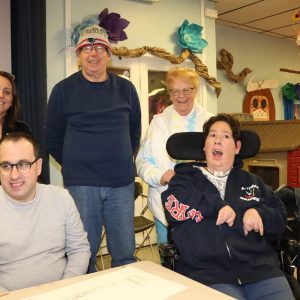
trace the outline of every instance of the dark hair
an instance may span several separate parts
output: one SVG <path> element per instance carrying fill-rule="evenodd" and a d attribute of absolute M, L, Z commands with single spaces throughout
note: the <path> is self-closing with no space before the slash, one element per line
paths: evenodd
<path fill-rule="evenodd" d="M 11 107 L 7 110 L 5 117 L 8 123 L 8 127 L 11 129 L 13 129 L 16 121 L 19 119 L 20 115 L 20 111 L 21 107 L 20 106 L 20 102 L 18 93 L 17 88 L 15 83 L 15 79 L 14 75 L 4 71 L 0 71 L 0 76 L 7 78 L 10 82 L 12 86 L 13 99 Z"/>
<path fill-rule="evenodd" d="M 209 133 L 211 126 L 215 123 L 219 121 L 221 121 L 227 123 L 230 127 L 232 131 L 232 135 L 235 142 L 236 142 L 239 140 L 240 136 L 240 122 L 236 118 L 229 114 L 221 113 L 214 116 L 212 117 L 205 122 L 203 126 L 203 130 L 205 138 L 205 141 Z"/>
<path fill-rule="evenodd" d="M 30 134 L 23 132 L 12 132 L 14 133 L 9 133 L 3 136 L 0 140 L 0 147 L 3 142 L 7 142 L 9 141 L 13 142 L 17 142 L 23 139 L 24 139 L 29 142 L 33 147 L 35 159 L 39 157 L 39 146 L 38 144 Z"/>

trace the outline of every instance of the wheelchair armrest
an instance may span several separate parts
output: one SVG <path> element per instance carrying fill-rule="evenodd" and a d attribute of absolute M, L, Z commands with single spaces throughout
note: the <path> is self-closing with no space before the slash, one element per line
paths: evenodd
<path fill-rule="evenodd" d="M 174 270 L 175 268 L 175 262 L 179 260 L 179 254 L 178 250 L 174 244 L 166 243 L 160 243 L 159 246 L 159 252 L 162 259 L 163 260 L 162 265 L 168 268 L 169 269 Z"/>
<path fill-rule="evenodd" d="M 166 243 L 160 243 L 159 246 L 159 252 L 162 257 L 176 257 L 174 256 L 178 255 L 178 251 L 175 245 L 174 244 Z"/>

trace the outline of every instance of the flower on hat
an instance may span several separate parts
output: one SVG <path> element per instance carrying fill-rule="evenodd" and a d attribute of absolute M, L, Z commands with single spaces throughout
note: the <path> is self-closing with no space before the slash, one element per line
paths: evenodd
<path fill-rule="evenodd" d="M 92 25 L 94 25 L 98 23 L 98 21 L 96 17 L 94 18 L 90 18 L 83 20 L 83 22 L 76 26 L 73 30 L 72 35 L 71 33 L 71 38 L 72 46 L 76 46 L 79 40 L 81 31 L 86 28 Z"/>
<path fill-rule="evenodd" d="M 203 27 L 199 25 L 193 23 L 189 24 L 188 20 L 184 20 L 184 21 L 178 30 L 179 41 L 179 45 L 184 49 L 188 49 L 193 52 L 198 53 L 202 53 L 203 48 L 205 48 L 208 44 L 206 40 L 202 39 L 202 31 Z"/>
<path fill-rule="evenodd" d="M 116 13 L 109 13 L 108 9 L 106 8 L 99 14 L 98 18 L 99 22 L 99 26 L 100 26 L 106 29 L 109 37 L 109 41 L 113 43 L 117 43 L 118 41 L 122 41 L 127 39 L 127 36 L 124 30 L 128 25 L 129 21 L 125 19 L 120 17 L 120 14 Z"/>

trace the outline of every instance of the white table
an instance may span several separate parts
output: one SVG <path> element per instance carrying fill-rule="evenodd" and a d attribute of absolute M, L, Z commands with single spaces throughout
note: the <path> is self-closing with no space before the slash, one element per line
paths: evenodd
<path fill-rule="evenodd" d="M 142 300 L 153 299 L 157 300 L 166 299 L 179 299 L 224 300 L 234 299 L 219 292 L 188 278 L 163 267 L 153 262 L 147 261 L 140 261 L 135 263 L 94 273 L 32 287 L 2 294 L 0 292 L 0 300 L 32 300 L 59 300 L 78 299 L 82 300 L 115 299 L 128 299 L 132 300 L 137 299 L 144 299 Z"/>

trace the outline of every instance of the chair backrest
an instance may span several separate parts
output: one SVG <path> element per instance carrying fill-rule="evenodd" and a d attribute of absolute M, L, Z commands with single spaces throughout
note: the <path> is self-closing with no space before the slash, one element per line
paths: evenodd
<path fill-rule="evenodd" d="M 143 194 L 143 188 L 141 183 L 136 181 L 134 183 L 134 199 L 136 199 L 141 195 Z"/>
<path fill-rule="evenodd" d="M 192 160 L 201 161 L 205 160 L 205 154 L 203 150 L 205 142 L 204 132 L 179 132 L 181 133 L 176 133 L 170 136 L 167 142 L 166 146 L 168 154 L 173 158 L 179 160 Z M 255 156 L 259 151 L 261 143 L 258 135 L 256 132 L 247 130 L 241 130 L 240 135 L 241 146 L 240 153 L 236 156 L 242 159 L 247 158 Z"/>

